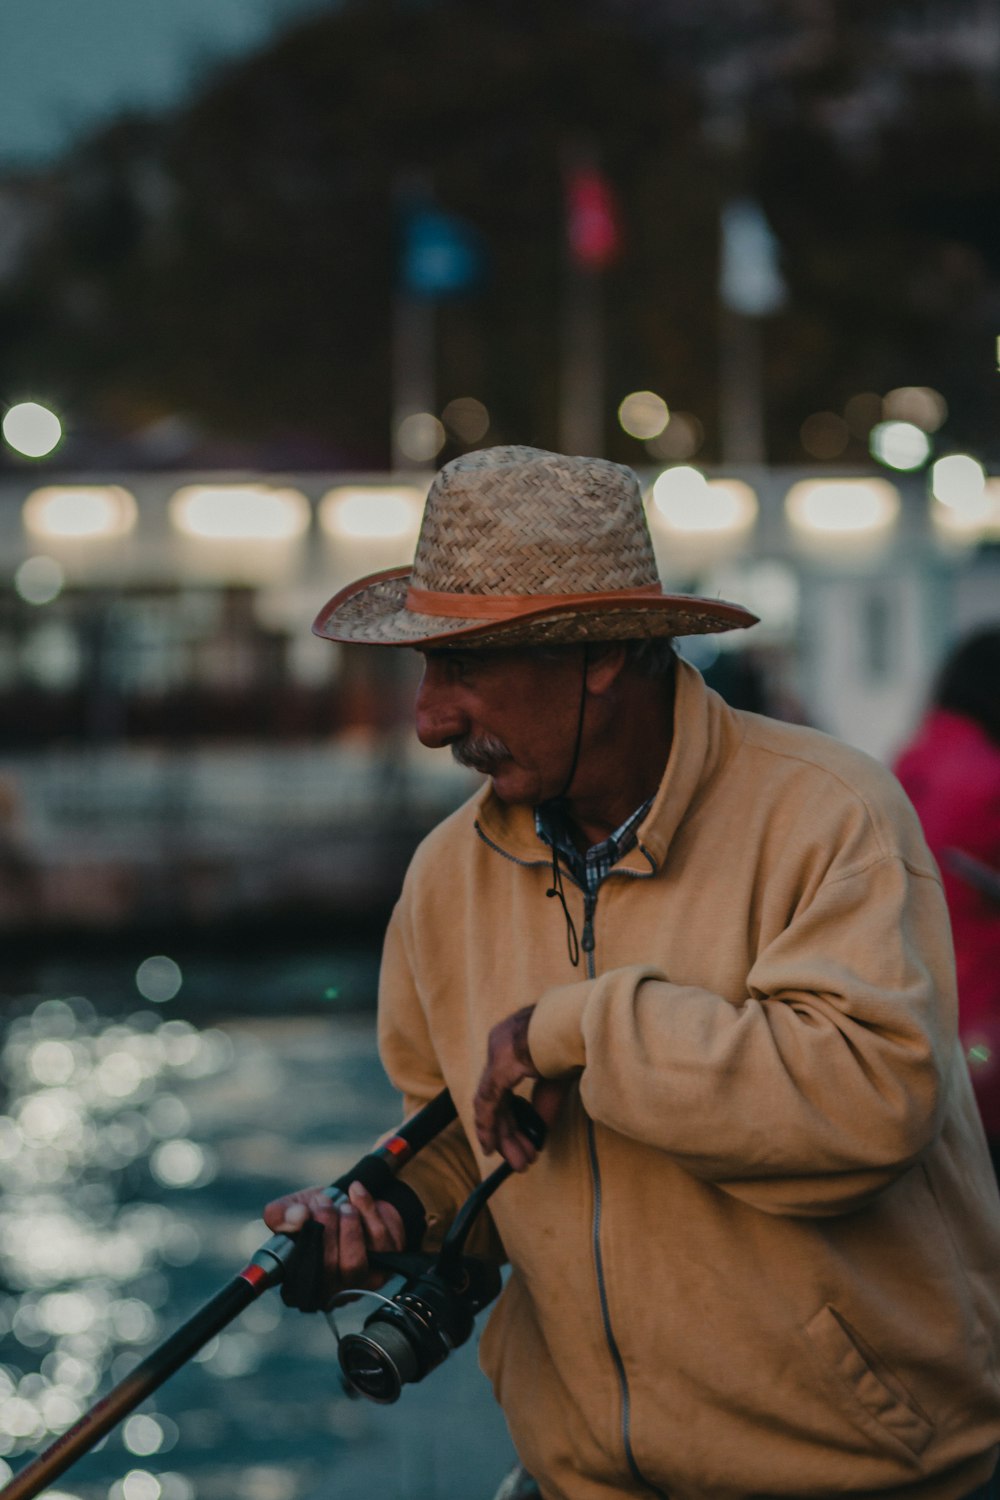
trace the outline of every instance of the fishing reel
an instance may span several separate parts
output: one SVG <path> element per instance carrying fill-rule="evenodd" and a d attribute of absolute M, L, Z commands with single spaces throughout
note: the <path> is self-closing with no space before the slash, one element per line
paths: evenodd
<path fill-rule="evenodd" d="M 418 1253 L 383 1253 L 370 1256 L 371 1266 L 405 1277 L 402 1287 L 391 1299 L 373 1291 L 346 1290 L 333 1299 L 328 1315 L 338 1342 L 338 1358 L 348 1390 L 382 1405 L 398 1401 L 404 1385 L 419 1382 L 471 1337 L 476 1315 L 498 1296 L 503 1281 L 498 1265 L 463 1253 L 469 1230 L 490 1197 L 513 1170 L 506 1162 L 481 1183 L 460 1208 L 437 1255 Z M 340 1335 L 332 1315 L 334 1310 L 362 1298 L 374 1299 L 379 1304 L 357 1332 Z M 546 1126 L 528 1102 L 515 1095 L 510 1099 L 520 1128 L 538 1150 L 544 1143 Z"/>

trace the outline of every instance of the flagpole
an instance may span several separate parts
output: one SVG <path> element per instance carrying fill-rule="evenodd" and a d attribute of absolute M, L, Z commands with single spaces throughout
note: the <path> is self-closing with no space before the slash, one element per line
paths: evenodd
<path fill-rule="evenodd" d="M 403 450 L 399 433 L 406 419 L 419 413 L 436 413 L 436 314 L 439 301 L 471 292 L 482 278 L 484 260 L 479 233 L 466 218 L 435 203 L 430 181 L 424 174 L 414 173 L 401 177 L 393 192 L 398 245 L 393 312 L 392 356 L 391 451 L 395 470 L 431 464 L 438 448 L 421 455 Z"/>
<path fill-rule="evenodd" d="M 566 213 L 563 261 L 563 302 L 559 428 L 561 446 L 566 453 L 603 456 L 605 449 L 605 331 L 603 272 L 615 261 L 621 250 L 621 233 L 617 206 L 610 183 L 597 166 L 592 149 L 578 143 L 566 151 L 563 172 Z"/>
<path fill-rule="evenodd" d="M 433 412 L 435 408 L 435 313 L 434 298 L 413 288 L 405 263 L 400 263 L 395 270 L 391 359 L 390 446 L 392 470 L 397 473 L 417 469 L 422 465 L 405 453 L 400 445 L 400 431 L 406 418 L 421 412 Z M 393 194 L 394 214 L 397 234 L 404 236 L 409 232 L 409 221 L 422 204 L 430 200 L 431 186 L 423 173 L 409 173 L 396 182 Z"/>
<path fill-rule="evenodd" d="M 396 473 L 418 469 L 422 464 L 403 451 L 400 441 L 402 425 L 408 416 L 435 410 L 435 311 L 433 299 L 415 294 L 399 284 L 394 297 L 392 343 L 392 381 L 390 446 L 392 469 Z"/>
<path fill-rule="evenodd" d="M 766 461 L 766 421 L 762 319 L 780 309 L 787 295 L 778 262 L 778 247 L 760 204 L 748 197 L 733 197 L 723 204 L 720 219 L 719 330 L 719 396 L 722 457 L 724 462 L 762 466 Z"/>
<path fill-rule="evenodd" d="M 761 335 L 759 324 L 755 318 L 722 304 L 719 309 L 720 333 L 719 405 L 722 463 L 760 465 L 766 458 Z"/>
<path fill-rule="evenodd" d="M 599 279 L 597 272 L 576 264 L 571 253 L 567 248 L 564 294 L 562 369 L 559 428 L 561 451 L 570 454 L 604 456 L 604 322 Z"/>

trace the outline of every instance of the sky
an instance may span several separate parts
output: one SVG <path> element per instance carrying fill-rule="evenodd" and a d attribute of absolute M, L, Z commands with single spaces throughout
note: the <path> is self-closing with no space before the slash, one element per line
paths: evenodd
<path fill-rule="evenodd" d="M 0 171 L 40 166 L 57 158 L 74 140 L 127 108 L 162 110 L 180 102 L 212 66 L 228 56 L 251 50 L 296 17 L 330 8 L 337 0 L 0 0 Z"/>

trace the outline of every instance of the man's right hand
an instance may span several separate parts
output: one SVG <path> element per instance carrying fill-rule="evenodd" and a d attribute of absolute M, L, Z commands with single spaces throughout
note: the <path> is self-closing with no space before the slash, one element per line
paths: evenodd
<path fill-rule="evenodd" d="M 284 1196 L 269 1203 L 264 1210 L 264 1220 L 271 1232 L 295 1235 L 311 1217 L 323 1227 L 323 1262 L 325 1294 L 328 1300 L 343 1288 L 379 1289 L 389 1278 L 388 1274 L 369 1267 L 370 1253 L 402 1251 L 405 1246 L 405 1231 L 400 1214 L 394 1206 L 382 1200 L 375 1200 L 361 1183 L 355 1181 L 348 1190 L 348 1202 L 335 1207 L 321 1187 L 307 1188 Z"/>

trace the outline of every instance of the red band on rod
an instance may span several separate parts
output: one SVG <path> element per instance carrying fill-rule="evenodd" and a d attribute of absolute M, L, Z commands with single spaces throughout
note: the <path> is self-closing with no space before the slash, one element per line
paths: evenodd
<path fill-rule="evenodd" d="M 267 1280 L 268 1274 L 263 1268 L 255 1264 L 251 1263 L 238 1273 L 239 1277 L 249 1283 L 252 1287 L 256 1287 Z"/>

